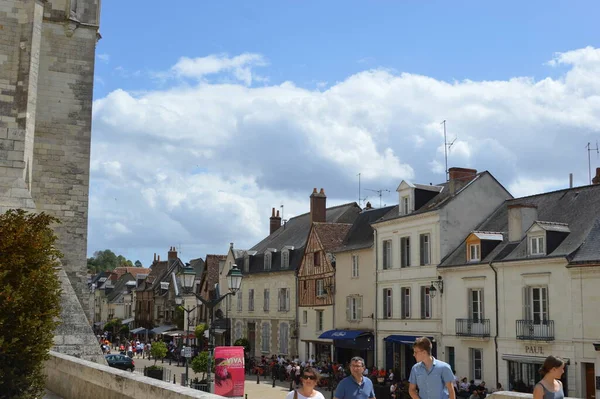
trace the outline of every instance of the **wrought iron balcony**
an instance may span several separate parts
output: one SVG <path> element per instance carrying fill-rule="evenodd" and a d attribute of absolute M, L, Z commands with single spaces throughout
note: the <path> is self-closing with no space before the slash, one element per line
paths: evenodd
<path fill-rule="evenodd" d="M 555 339 L 554 324 L 554 320 L 516 320 L 516 339 L 527 340 L 552 341 Z"/>
<path fill-rule="evenodd" d="M 490 337 L 490 319 L 456 319 L 455 321 L 456 335 L 458 336 L 481 337 Z"/>

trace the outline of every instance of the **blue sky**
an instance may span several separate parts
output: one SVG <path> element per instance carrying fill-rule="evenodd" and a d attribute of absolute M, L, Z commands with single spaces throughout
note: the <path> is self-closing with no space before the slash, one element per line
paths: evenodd
<path fill-rule="evenodd" d="M 266 235 L 271 208 L 284 204 L 288 217 L 306 212 L 312 187 L 325 187 L 329 205 L 357 200 L 357 172 L 363 177 L 363 188 L 391 190 L 383 199 L 386 204 L 397 203 L 395 189 L 403 178 L 418 183 L 444 181 L 442 120 L 448 120 L 449 139 L 458 138 L 449 156 L 449 165 L 488 170 L 516 196 L 563 188 L 572 172 L 578 185 L 587 184 L 588 164 L 584 145 L 600 139 L 600 36 L 596 18 L 600 10 L 599 2 L 545 2 L 339 1 L 178 1 L 165 8 L 164 2 L 132 0 L 124 2 L 107 0 L 102 3 L 101 30 L 103 37 L 97 45 L 88 252 L 108 248 L 147 265 L 155 252 L 164 254 L 173 245 L 182 248 L 184 260 L 227 251 L 230 242 L 247 249 Z"/>

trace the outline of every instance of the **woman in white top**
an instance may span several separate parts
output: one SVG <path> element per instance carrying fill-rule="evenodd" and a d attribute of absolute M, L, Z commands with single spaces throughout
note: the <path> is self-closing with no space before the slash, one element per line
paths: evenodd
<path fill-rule="evenodd" d="M 320 378 L 320 375 L 317 370 L 309 366 L 304 368 L 304 370 L 301 375 L 302 384 L 301 387 L 289 392 L 286 397 L 286 399 L 305 399 L 309 398 L 314 399 L 325 399 L 323 395 L 319 392 L 314 389 L 317 385 Z"/>

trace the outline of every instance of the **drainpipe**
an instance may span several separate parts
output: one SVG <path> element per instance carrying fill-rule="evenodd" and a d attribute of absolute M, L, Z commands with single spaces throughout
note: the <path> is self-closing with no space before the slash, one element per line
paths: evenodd
<path fill-rule="evenodd" d="M 299 288 L 298 273 L 297 269 L 294 273 L 295 277 L 295 287 L 296 291 L 295 293 L 296 311 L 295 319 L 296 335 L 295 339 L 296 345 L 295 343 L 296 349 L 296 356 L 299 357 L 299 322 Z"/>
<path fill-rule="evenodd" d="M 492 264 L 493 261 L 490 261 L 489 264 L 490 268 L 494 271 L 495 295 L 495 313 L 496 323 L 494 340 L 495 350 L 495 362 L 496 364 L 495 371 L 496 385 L 499 381 L 499 364 L 498 349 L 498 345 L 499 313 L 498 288 L 498 277 L 497 270 Z"/>
<path fill-rule="evenodd" d="M 374 366 L 378 364 L 378 345 L 379 347 L 378 338 L 378 325 L 377 321 L 378 321 L 377 317 L 378 311 L 378 273 L 378 246 L 377 231 L 378 230 L 374 229 L 375 258 L 375 264 L 376 268 L 375 273 L 376 282 L 375 287 L 376 285 L 375 306 L 375 313 L 373 314 L 374 330 Z"/>

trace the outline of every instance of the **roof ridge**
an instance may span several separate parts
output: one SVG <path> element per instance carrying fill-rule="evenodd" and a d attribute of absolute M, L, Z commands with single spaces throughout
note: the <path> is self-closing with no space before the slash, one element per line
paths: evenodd
<path fill-rule="evenodd" d="M 593 184 L 589 185 L 573 187 L 572 187 L 556 190 L 542 193 L 534 194 L 527 196 L 520 197 L 506 200 L 507 201 L 516 201 L 524 199 L 542 196 L 573 190 L 579 190 L 583 189 L 586 190 L 590 190 L 596 188 L 596 189 L 600 189 L 600 185 L 596 184 Z"/>
<path fill-rule="evenodd" d="M 326 210 L 331 210 L 342 207 L 352 205 L 354 204 L 358 206 L 358 204 L 354 201 L 352 202 L 351 202 L 334 206 L 330 207 L 327 207 Z M 306 215 L 310 215 L 310 211 L 303 213 L 295 216 L 289 219 L 288 218 L 288 223 L 292 220 Z"/>

